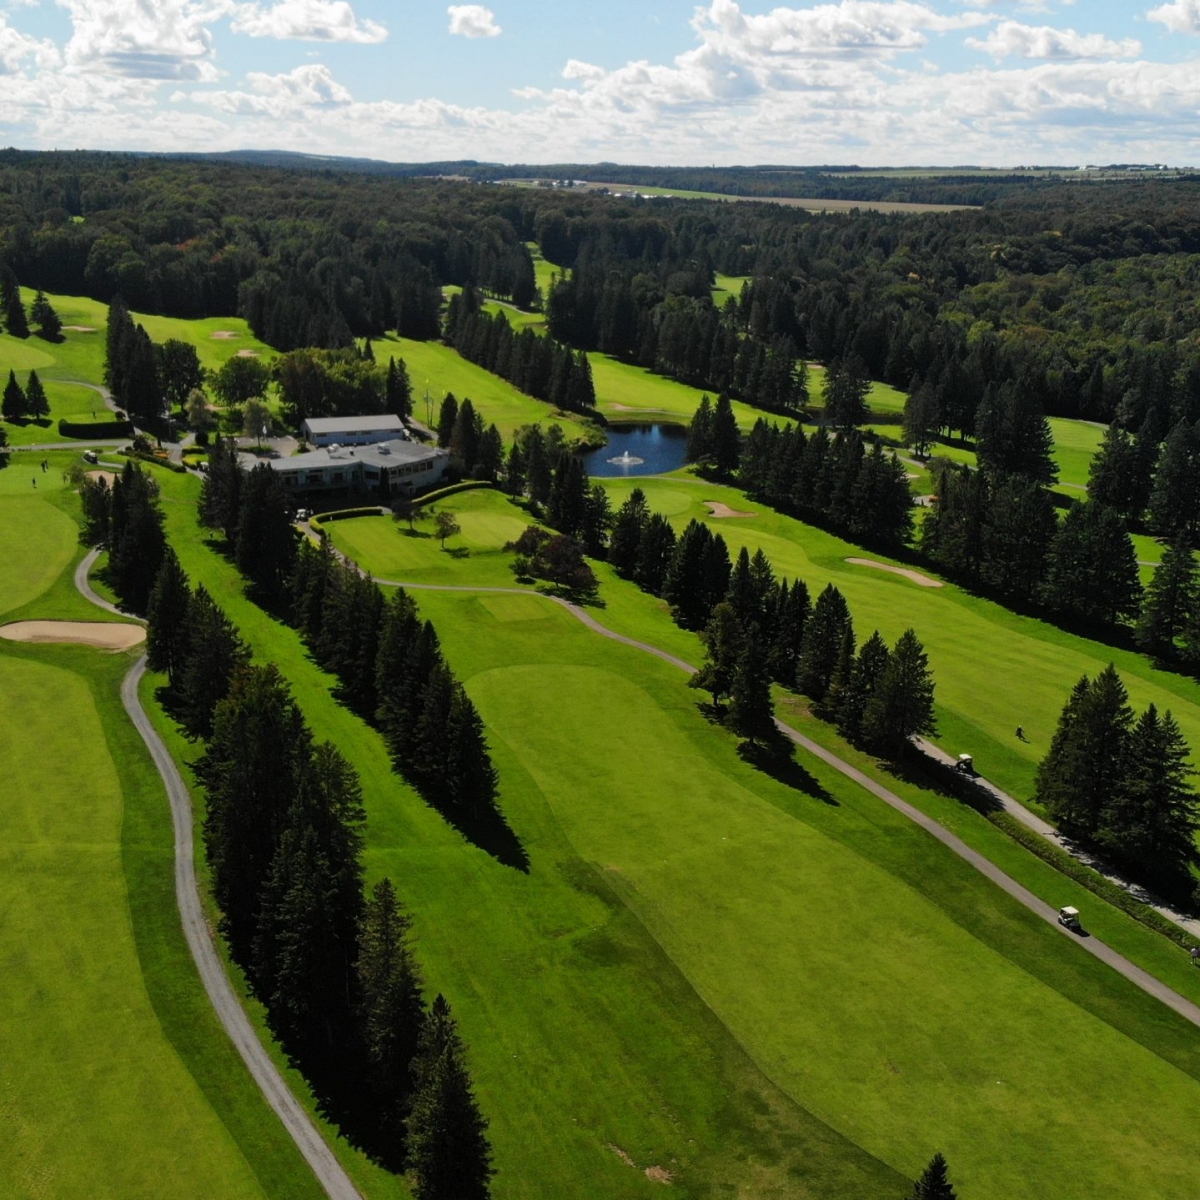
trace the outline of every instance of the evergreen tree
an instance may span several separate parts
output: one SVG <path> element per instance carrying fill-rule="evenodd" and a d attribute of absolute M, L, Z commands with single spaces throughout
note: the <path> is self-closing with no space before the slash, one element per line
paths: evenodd
<path fill-rule="evenodd" d="M 165 400 L 169 410 L 182 410 L 191 392 L 202 388 L 205 376 L 196 348 L 191 344 L 178 339 L 169 339 L 157 348 L 159 375 Z"/>
<path fill-rule="evenodd" d="M 719 475 L 727 477 L 737 471 L 740 460 L 740 436 L 737 424 L 728 395 L 721 392 L 713 410 L 711 433 L 712 442 L 711 459 L 713 467 Z"/>
<path fill-rule="evenodd" d="M 414 1194 L 417 1200 L 488 1200 L 492 1175 L 491 1150 L 486 1136 L 487 1124 L 479 1110 L 463 1059 L 462 1045 L 447 1002 L 439 995 L 435 1000 L 423 1027 L 419 1050 L 414 1060 L 414 1091 L 411 1110 L 406 1121 L 408 1161 L 416 1180 Z"/>
<path fill-rule="evenodd" d="M 706 524 L 692 518 L 677 542 L 663 585 L 663 596 L 670 605 L 674 619 L 685 628 L 699 630 L 707 622 L 709 607 L 706 602 L 705 556 L 713 535 Z"/>
<path fill-rule="evenodd" d="M 475 467 L 483 434 L 482 418 L 476 413 L 473 403 L 469 398 L 464 398 L 454 420 L 448 446 L 457 469 L 464 475 L 469 476 Z"/>
<path fill-rule="evenodd" d="M 1063 710 L 1049 750 L 1037 769 L 1035 784 L 1038 801 L 1045 806 L 1052 820 L 1069 836 L 1093 837 L 1100 824 L 1101 814 L 1111 808 L 1126 773 L 1126 758 L 1132 714 L 1124 686 L 1111 663 L 1091 682 L 1086 675 L 1076 685 Z"/>
<path fill-rule="evenodd" d="M 209 456 L 209 468 L 202 481 L 199 502 L 199 514 L 201 525 L 220 531 L 231 545 L 235 543 L 241 508 L 241 494 L 245 476 L 238 462 L 236 443 L 231 439 L 218 438 L 213 444 Z"/>
<path fill-rule="evenodd" d="M 147 610 L 147 662 L 151 670 L 167 672 L 170 687 L 176 688 L 181 680 L 190 637 L 189 611 L 191 602 L 191 594 L 186 577 L 173 550 L 167 545 L 150 597 Z"/>
<path fill-rule="evenodd" d="M 846 360 L 836 360 L 828 365 L 825 376 L 824 393 L 824 422 L 844 432 L 866 421 L 867 416 L 866 400 L 870 387 L 870 379 L 862 360 L 852 356 Z"/>
<path fill-rule="evenodd" d="M 16 378 L 14 370 L 10 369 L 9 377 L 0 400 L 0 413 L 5 421 L 13 421 L 25 418 L 28 414 L 27 403 L 25 393 Z"/>
<path fill-rule="evenodd" d="M 982 558 L 979 575 L 983 583 L 1001 594 L 1026 601 L 1037 595 L 1046 571 L 1047 555 L 1057 529 L 1057 520 L 1049 493 L 1041 486 L 1022 474 L 992 478 L 990 498 L 986 506 L 980 539 Z"/>
<path fill-rule="evenodd" d="M 279 602 L 295 561 L 297 537 L 292 521 L 290 500 L 279 476 L 265 462 L 246 475 L 242 485 L 235 543 L 237 568 L 251 581 L 266 604 Z"/>
<path fill-rule="evenodd" d="M 796 687 L 819 704 L 830 686 L 847 627 L 852 627 L 850 613 L 844 597 L 834 585 L 828 584 L 818 597 L 811 615 L 806 622 L 797 665 Z"/>
<path fill-rule="evenodd" d="M 1135 522 L 1140 519 L 1145 503 L 1149 479 L 1145 469 L 1146 456 L 1132 436 L 1124 430 L 1114 421 L 1107 428 L 1101 445 L 1094 455 L 1089 469 L 1088 492 L 1089 498 L 1104 504 L 1118 512 L 1127 520 Z"/>
<path fill-rule="evenodd" d="M 719 707 L 722 698 L 730 693 L 734 678 L 742 655 L 743 643 L 743 626 L 732 604 L 726 601 L 716 606 L 701 635 L 706 651 L 705 661 L 700 668 L 689 680 L 689 686 L 711 693 L 714 707 Z"/>
<path fill-rule="evenodd" d="M 224 613 L 218 607 L 201 584 L 193 591 L 188 608 L 189 626 L 185 652 L 179 673 L 180 681 L 177 691 L 176 710 L 186 733 L 191 739 L 209 739 L 216 707 L 228 694 L 233 678 L 249 661 L 249 651 Z"/>
<path fill-rule="evenodd" d="M 1197 571 L 1192 551 L 1185 536 L 1179 536 L 1167 547 L 1146 591 L 1137 627 L 1138 644 L 1148 652 L 1170 658 L 1177 653 L 1177 639 L 1191 626 L 1197 607 Z"/>
<path fill-rule="evenodd" d="M 786 578 L 778 590 L 773 621 L 774 638 L 768 654 L 768 664 L 773 680 L 790 687 L 795 685 L 798 661 L 802 646 L 805 627 L 811 611 L 811 604 L 807 586 L 801 579 L 795 580 L 789 588 Z"/>
<path fill-rule="evenodd" d="M 891 754 L 903 753 L 913 735 L 935 735 L 934 702 L 934 685 L 926 651 L 913 630 L 909 629 L 902 635 L 888 657 L 887 663 L 864 710 L 862 721 L 862 736 L 867 743 Z"/>
<path fill-rule="evenodd" d="M 55 310 L 50 304 L 43 292 L 39 290 L 36 295 L 32 305 L 30 314 L 34 322 L 39 328 L 40 335 L 48 341 L 56 342 L 61 340 L 62 322 Z"/>
<path fill-rule="evenodd" d="M 703 395 L 699 405 L 689 425 L 685 456 L 686 461 L 700 465 L 711 465 L 714 455 L 713 420 L 712 405 L 708 395 Z"/>
<path fill-rule="evenodd" d="M 1195 837 L 1197 829 L 1197 795 L 1187 780 L 1193 773 L 1188 763 L 1190 750 L 1169 710 L 1160 718 L 1154 705 L 1150 704 L 1129 733 L 1123 778 L 1101 814 L 1094 838 L 1099 846 L 1144 880 L 1161 885 L 1190 887 L 1189 867 L 1197 860 Z"/>
<path fill-rule="evenodd" d="M 591 488 L 586 497 L 578 535 L 585 553 L 595 558 L 604 558 L 610 529 L 613 521 L 607 489 L 596 483 Z"/>
<path fill-rule="evenodd" d="M 639 487 L 635 487 L 618 511 L 613 523 L 608 552 L 608 558 L 613 567 L 622 578 L 631 578 L 635 574 L 641 540 L 650 516 L 644 491 Z"/>
<path fill-rule="evenodd" d="M 113 485 L 109 521 L 109 562 L 106 570 L 107 580 L 125 609 L 145 614 L 164 554 L 166 543 L 163 528 L 163 515 L 157 501 L 158 489 L 154 480 L 133 461 L 127 461 L 121 475 Z"/>
<path fill-rule="evenodd" d="M 862 735 L 863 721 L 868 704 L 873 697 L 890 659 L 890 651 L 877 629 L 860 649 L 852 667 L 848 684 L 841 690 L 835 714 L 839 732 L 850 741 L 858 741 Z"/>
<path fill-rule="evenodd" d="M 26 415 L 35 419 L 48 417 L 50 413 L 50 404 L 44 388 L 35 370 L 31 370 L 25 391 L 26 407 Z"/>
<path fill-rule="evenodd" d="M 456 681 L 453 686 L 451 701 L 445 730 L 447 791 L 451 802 L 475 819 L 495 811 L 499 777 L 489 755 L 483 722 L 462 685 Z"/>
<path fill-rule="evenodd" d="M 1096 502 L 1073 502 L 1049 547 L 1042 597 L 1049 607 L 1094 622 L 1113 624 L 1124 618 L 1136 618 L 1140 607 L 1141 589 L 1135 548 L 1122 520 L 1115 512 Z"/>
<path fill-rule="evenodd" d="M 536 506 L 543 507 L 549 502 L 554 475 L 552 462 L 547 447 L 546 440 L 540 427 L 535 425 L 528 429 L 525 436 L 526 469 L 529 495 Z"/>
<path fill-rule="evenodd" d="M 385 387 L 385 400 L 387 411 L 397 416 L 406 423 L 412 413 L 412 388 L 406 364 L 402 357 L 398 362 L 394 357 L 390 357 L 387 371 Z"/>
<path fill-rule="evenodd" d="M 935 436 L 942 424 L 942 419 L 937 391 L 926 383 L 911 389 L 904 406 L 903 425 L 904 439 L 918 458 L 926 458 Z"/>
<path fill-rule="evenodd" d="M 663 595 L 671 565 L 674 561 L 677 548 L 677 539 L 673 527 L 662 514 L 652 513 L 648 519 L 639 544 L 634 577 L 639 586 L 651 594 L 658 596 Z"/>
<path fill-rule="evenodd" d="M 458 413 L 458 402 L 453 393 L 448 392 L 441 403 L 439 411 L 437 427 L 437 443 L 439 447 L 445 448 L 449 447 Z"/>
<path fill-rule="evenodd" d="M 1194 545 L 1200 532 L 1200 430 L 1187 421 L 1180 421 L 1172 428 L 1161 449 L 1149 503 L 1149 524 L 1152 531 L 1160 536 L 1172 538 L 1182 534 Z"/>
<path fill-rule="evenodd" d="M 1036 482 L 1048 486 L 1057 482 L 1057 468 L 1053 456 L 1053 433 L 1039 401 L 1032 389 L 1005 382 L 998 388 L 989 386 L 976 416 L 977 456 L 981 469 L 1024 475 Z"/>
<path fill-rule="evenodd" d="M 941 1152 L 935 1154 L 915 1184 L 909 1200 L 957 1200 L 957 1194 L 948 1179 L 948 1166 Z"/>
<path fill-rule="evenodd" d="M 4 322 L 8 333 L 12 336 L 23 339 L 28 338 L 30 334 L 26 313 L 19 288 L 14 286 L 7 293 L 4 300 Z"/>
<path fill-rule="evenodd" d="M 744 637 L 730 687 L 729 723 L 735 733 L 754 744 L 770 739 L 775 732 L 773 699 L 771 695 L 769 674 L 766 669 L 764 649 L 757 628 L 752 626 Z"/>
<path fill-rule="evenodd" d="M 381 1130 L 386 1141 L 398 1144 L 403 1134 L 403 1119 L 411 1086 L 409 1065 L 416 1055 L 424 1014 L 420 973 L 408 941 L 412 922 L 401 904 L 390 879 L 384 878 L 375 885 L 365 903 L 355 966 L 358 1001 L 357 1019 L 366 1055 L 369 1084 L 375 1097 Z"/>

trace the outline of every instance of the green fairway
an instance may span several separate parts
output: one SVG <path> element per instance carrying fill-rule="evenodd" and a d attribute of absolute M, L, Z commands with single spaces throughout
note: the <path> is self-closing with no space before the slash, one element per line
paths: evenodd
<path fill-rule="evenodd" d="M 518 427 L 530 424 L 560 424 L 569 442 L 578 439 L 582 432 L 581 423 L 574 416 L 556 411 L 553 406 L 525 395 L 497 376 L 467 361 L 451 348 L 439 342 L 421 342 L 390 335 L 375 342 L 376 359 L 384 363 L 390 355 L 405 360 L 412 385 L 414 418 L 422 422 L 430 421 L 435 428 L 440 404 L 447 392 L 452 392 L 459 401 L 469 397 L 486 422 L 496 424 L 507 444 Z M 427 390 L 432 405 L 427 409 L 424 398 Z"/>
<path fill-rule="evenodd" d="M 123 862 L 123 781 L 110 753 L 95 697 L 84 678 L 60 664 L 80 651 L 42 650 L 38 660 L 0 652 L 0 686 L 7 716 L 0 723 L 0 753 L 10 785 L 0 813 L 0 843 L 4 860 L 0 891 L 5 919 L 0 941 L 0 1047 L 5 1067 L 0 1093 L 6 1117 L 0 1132 L 0 1188 L 6 1196 L 265 1196 L 238 1143 L 166 1037 L 143 978 Z M 118 674 L 109 669 L 105 682 L 115 690 Z"/>
<path fill-rule="evenodd" d="M 870 386 L 867 397 L 867 406 L 873 412 L 902 414 L 907 397 L 906 393 L 881 381 L 873 381 Z M 807 365 L 808 371 L 808 385 L 810 401 L 815 406 L 822 407 L 824 402 L 825 366 L 810 361 Z"/>
<path fill-rule="evenodd" d="M 1060 488 L 1065 485 L 1069 492 L 1082 499 L 1085 495 L 1091 461 L 1103 440 L 1105 427 L 1097 423 L 1059 418 L 1049 418 L 1054 440 L 1054 458 L 1058 466 Z"/>
<path fill-rule="evenodd" d="M 0 573 L 0 614 L 6 613 L 34 600 L 45 592 L 74 558 L 77 545 L 78 528 L 72 520 L 45 496 L 22 494 L 4 496 L 0 506 L 0 560 L 5 567 Z M 18 467 L 0 473 L 0 481 L 6 477 Z M 21 469 L 20 479 L 28 473 Z"/>

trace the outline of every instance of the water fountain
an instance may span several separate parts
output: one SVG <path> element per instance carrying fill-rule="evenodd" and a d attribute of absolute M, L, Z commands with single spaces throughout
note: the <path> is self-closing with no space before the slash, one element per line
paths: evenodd
<path fill-rule="evenodd" d="M 612 464 L 625 467 L 645 464 L 645 459 L 630 454 L 627 449 L 619 456 L 609 458 L 605 461 Z"/>

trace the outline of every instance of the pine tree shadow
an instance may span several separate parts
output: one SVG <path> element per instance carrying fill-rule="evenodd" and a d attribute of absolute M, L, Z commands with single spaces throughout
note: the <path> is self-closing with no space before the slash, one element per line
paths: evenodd
<path fill-rule="evenodd" d="M 984 816 L 1004 810 L 1004 803 L 986 786 L 977 777 L 965 774 L 955 766 L 940 761 L 914 748 L 903 755 L 876 759 L 880 768 L 897 780 L 937 795 L 957 800 Z"/>
<path fill-rule="evenodd" d="M 531 865 L 529 856 L 521 840 L 497 808 L 483 806 L 473 811 L 451 803 L 444 803 L 422 792 L 426 802 L 440 814 L 444 820 L 470 843 L 491 856 L 504 866 L 529 874 Z"/>
<path fill-rule="evenodd" d="M 775 739 L 754 742 L 744 741 L 739 745 L 737 753 L 742 760 L 784 786 L 821 801 L 832 807 L 840 807 L 838 800 L 805 768 L 794 759 L 794 744 L 781 734 Z"/>

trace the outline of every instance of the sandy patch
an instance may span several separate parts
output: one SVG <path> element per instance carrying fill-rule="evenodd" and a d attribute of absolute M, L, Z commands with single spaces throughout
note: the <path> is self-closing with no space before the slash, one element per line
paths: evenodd
<path fill-rule="evenodd" d="M 63 328 L 65 331 L 87 333 L 96 332 L 96 327 L 94 327 L 83 325 L 64 325 Z"/>
<path fill-rule="evenodd" d="M 117 476 L 114 472 L 105 470 L 92 470 L 87 472 L 87 477 L 93 479 L 99 479 L 104 481 L 111 488 L 117 480 Z"/>
<path fill-rule="evenodd" d="M 669 1185 L 673 1179 L 673 1173 L 658 1165 L 646 1168 L 644 1173 L 649 1180 Z"/>
<path fill-rule="evenodd" d="M 737 511 L 722 502 L 704 501 L 705 506 L 709 509 L 710 515 L 715 518 L 750 518 L 755 517 L 757 513 Z"/>
<path fill-rule="evenodd" d="M 145 641 L 146 631 L 141 625 L 110 623 L 54 621 L 23 621 L 0 626 L 0 637 L 13 641 L 36 643 L 65 643 L 82 644 L 115 651 L 128 649 Z"/>
<path fill-rule="evenodd" d="M 943 582 L 911 570 L 867 559 L 851 557 L 844 560 L 853 565 L 858 565 L 873 568 L 902 576 L 919 585 L 925 587 L 940 588 L 944 586 Z"/>
<path fill-rule="evenodd" d="M 211 335 L 212 340 L 230 340 L 238 338 L 239 334 L 231 331 L 214 331 Z"/>
<path fill-rule="evenodd" d="M 243 348 L 236 351 L 235 357 L 250 358 L 256 358 L 260 356 L 258 351 L 246 348 Z"/>

